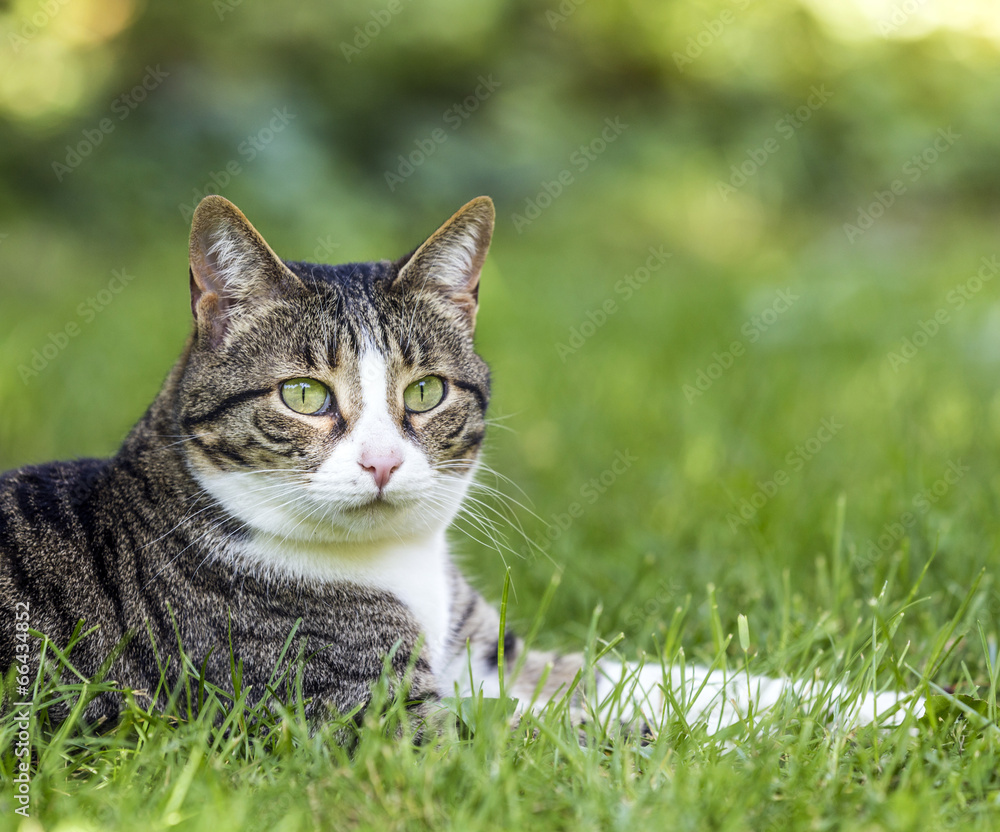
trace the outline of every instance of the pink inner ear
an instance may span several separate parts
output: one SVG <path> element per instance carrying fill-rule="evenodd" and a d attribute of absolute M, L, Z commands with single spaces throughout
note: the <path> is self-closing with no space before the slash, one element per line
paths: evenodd
<path fill-rule="evenodd" d="M 213 292 L 203 292 L 199 297 L 197 303 L 193 302 L 193 307 L 197 332 L 203 332 L 207 338 L 209 345 L 214 348 L 221 345 L 226 335 L 229 319 L 225 309 L 221 307 L 220 296 Z"/>
<path fill-rule="evenodd" d="M 197 306 L 198 302 L 202 296 L 203 290 L 196 280 L 194 274 L 193 268 L 189 267 L 189 283 L 192 315 L 197 317 Z"/>

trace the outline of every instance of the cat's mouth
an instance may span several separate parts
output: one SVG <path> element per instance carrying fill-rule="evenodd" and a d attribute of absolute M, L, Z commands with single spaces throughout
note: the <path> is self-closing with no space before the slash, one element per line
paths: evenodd
<path fill-rule="evenodd" d="M 385 511 L 392 509 L 396 507 L 395 503 L 388 498 L 383 494 L 378 494 L 350 509 L 356 512 Z"/>
<path fill-rule="evenodd" d="M 347 509 L 348 512 L 363 513 L 384 513 L 401 510 L 413 505 L 417 500 L 413 498 L 402 497 L 381 492 L 370 497 L 364 499 L 355 505 Z"/>

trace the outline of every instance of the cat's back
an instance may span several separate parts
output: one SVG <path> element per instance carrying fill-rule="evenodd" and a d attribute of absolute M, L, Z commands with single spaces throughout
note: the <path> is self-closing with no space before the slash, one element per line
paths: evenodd
<path fill-rule="evenodd" d="M 56 462 L 25 467 L 0 474 L 0 561 L 4 566 L 4 572 L 16 575 L 28 565 L 22 562 L 30 553 L 30 560 L 47 559 L 70 554 L 77 549 L 96 523 L 95 506 L 99 501 L 101 487 L 106 480 L 110 464 L 108 460 L 86 459 L 68 462 Z"/>
<path fill-rule="evenodd" d="M 0 643 L 0 660 L 5 660 L 10 640 L 6 631 L 13 621 L 15 609 L 29 609 L 31 628 L 47 627 L 62 636 L 68 621 L 76 621 L 82 612 L 92 612 L 108 605 L 100 603 L 100 593 L 94 583 L 93 553 L 103 550 L 94 543 L 106 537 L 117 506 L 108 486 L 111 469 L 110 460 L 86 459 L 29 466 L 0 474 Z"/>

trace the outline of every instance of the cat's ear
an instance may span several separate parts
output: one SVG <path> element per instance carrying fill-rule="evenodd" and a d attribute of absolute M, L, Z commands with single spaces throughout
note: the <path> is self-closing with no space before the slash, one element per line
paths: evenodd
<path fill-rule="evenodd" d="M 221 196 L 209 195 L 200 202 L 193 215 L 190 243 L 190 283 L 192 311 L 198 325 L 208 336 L 211 343 L 216 346 L 222 341 L 241 305 L 265 298 L 287 293 L 301 287 L 301 282 L 280 259 L 237 207 Z"/>
<path fill-rule="evenodd" d="M 495 222 L 495 212 L 493 202 L 489 197 L 481 196 L 469 202 L 458 211 L 410 256 L 397 263 L 400 268 L 396 283 L 411 289 L 443 292 L 464 313 L 471 331 L 474 327 L 478 303 L 478 291 L 481 270 L 488 250 Z"/>

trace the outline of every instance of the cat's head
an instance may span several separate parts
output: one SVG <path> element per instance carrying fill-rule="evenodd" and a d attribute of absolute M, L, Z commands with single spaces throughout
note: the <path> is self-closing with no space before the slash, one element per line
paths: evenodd
<path fill-rule="evenodd" d="M 469 202 L 413 253 L 399 260 L 329 266 L 280 260 L 235 205 L 216 195 L 203 199 L 194 214 L 190 250 L 191 299 L 195 334 L 177 388 L 175 412 L 190 469 L 201 486 L 251 533 L 282 542 L 337 543 L 418 538 L 444 529 L 457 512 L 473 473 L 484 434 L 490 371 L 472 347 L 479 279 L 495 221 L 492 201 L 484 196 Z"/>

